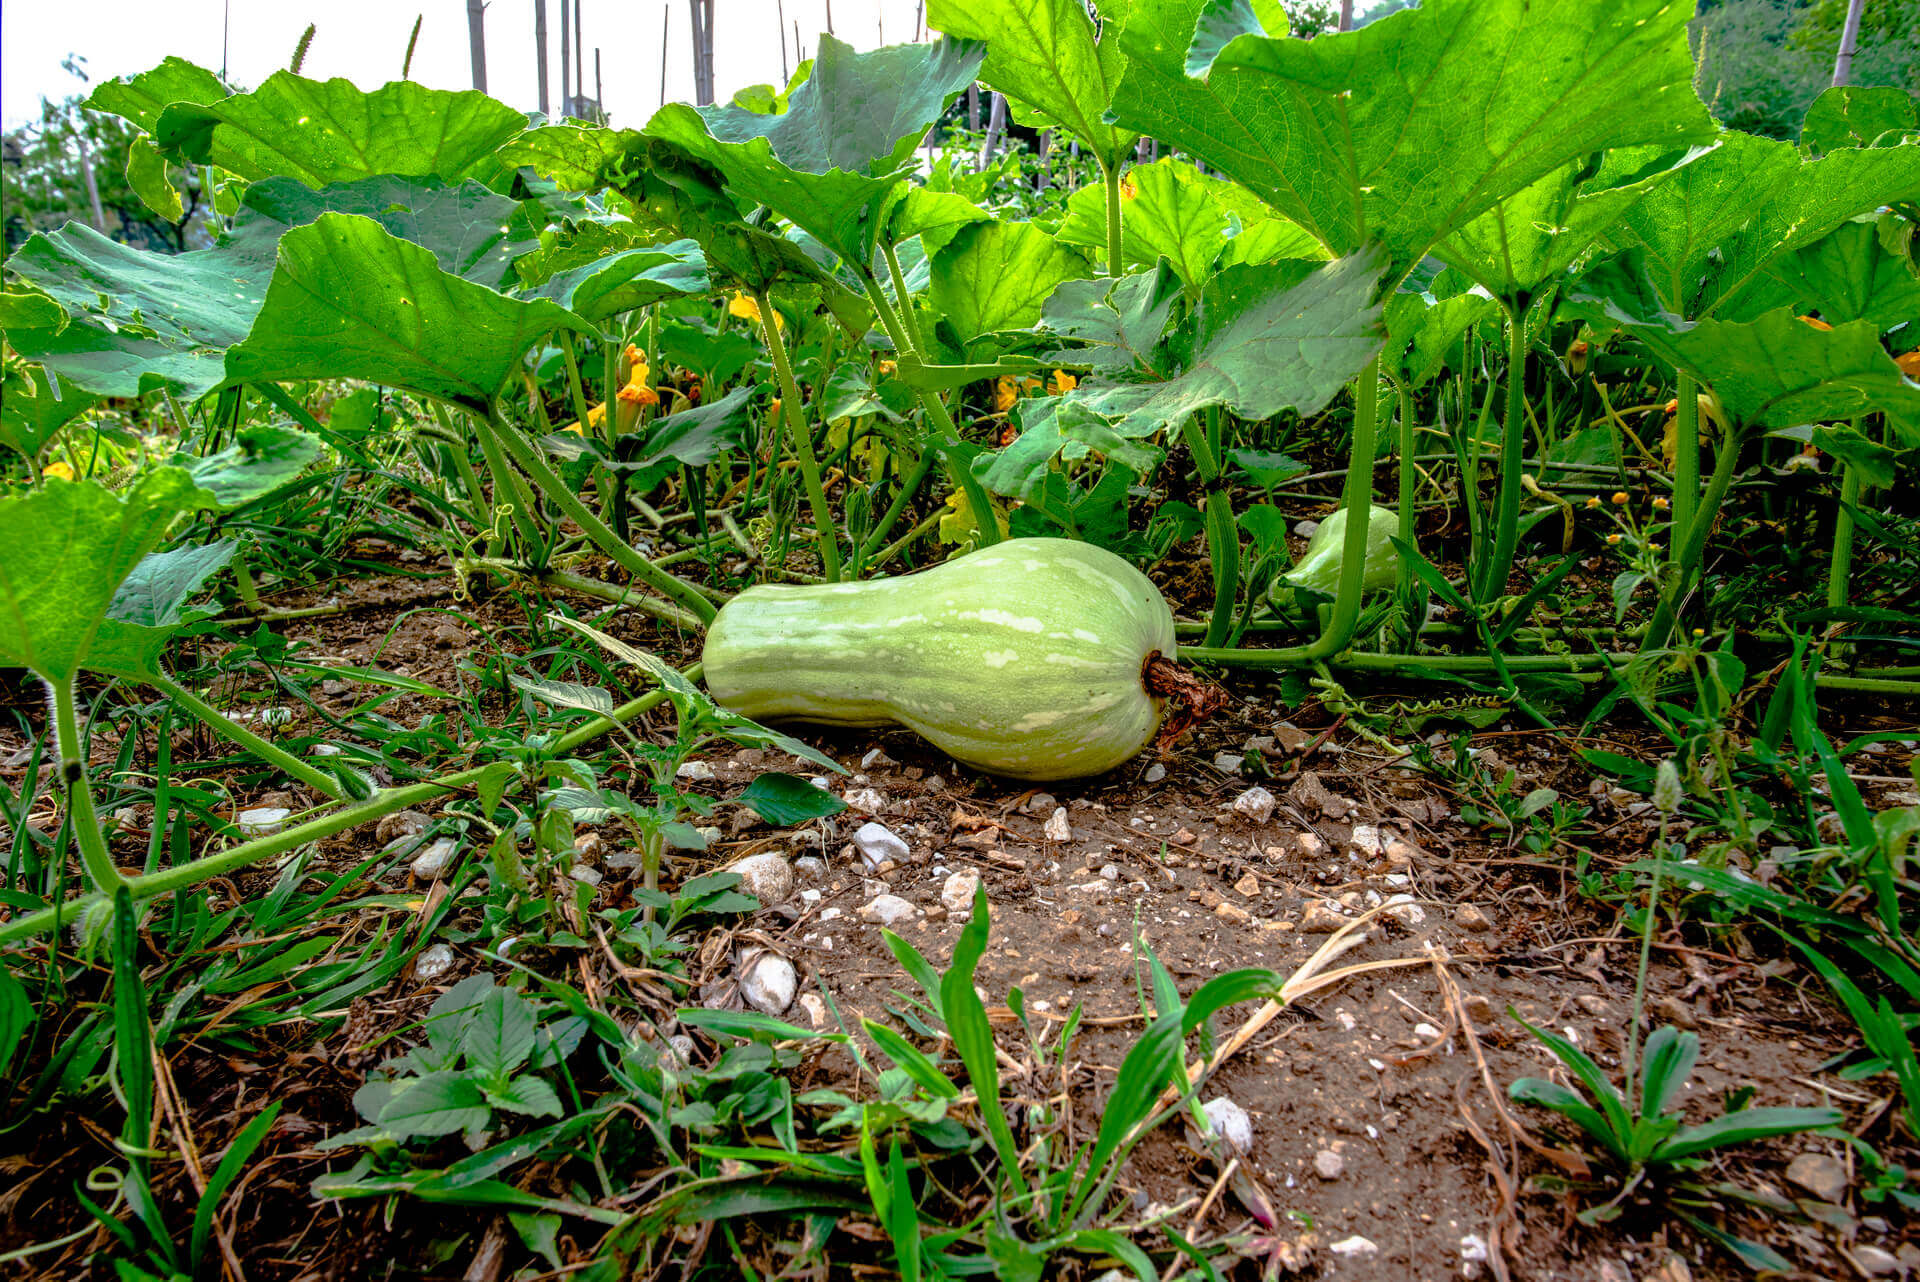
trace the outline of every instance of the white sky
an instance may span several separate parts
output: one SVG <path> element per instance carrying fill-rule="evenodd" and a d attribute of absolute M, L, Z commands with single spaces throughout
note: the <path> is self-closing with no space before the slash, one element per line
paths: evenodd
<path fill-rule="evenodd" d="M 0 115 L 9 129 L 37 119 L 42 95 L 58 100 L 84 87 L 59 66 L 69 52 L 84 55 L 94 83 L 148 69 L 172 54 L 216 70 L 221 67 L 224 0 L 6 0 L 0 7 Z M 432 88 L 471 88 L 466 0 L 230 0 L 227 65 L 234 81 L 251 88 L 288 64 L 301 33 L 310 22 L 319 26 L 302 71 L 313 78 L 345 77 L 368 89 L 398 77 L 414 19 L 425 13 L 411 78 Z M 666 87 L 669 100 L 692 100 L 690 27 L 687 0 L 580 0 L 585 31 L 585 93 L 594 95 L 593 49 L 600 48 L 606 106 L 616 125 L 643 125 L 660 101 L 662 13 L 670 13 Z M 714 71 L 721 100 L 745 85 L 781 81 L 781 48 L 775 0 L 718 0 Z M 488 89 L 491 95 L 525 111 L 537 108 L 532 0 L 491 0 L 486 11 Z M 831 0 L 835 35 L 862 50 L 913 39 L 919 0 Z M 777 0 L 786 18 L 789 69 L 795 62 L 792 25 L 796 18 L 809 53 L 816 49 L 830 0 Z M 559 111 L 559 0 L 548 0 L 550 107 Z"/>

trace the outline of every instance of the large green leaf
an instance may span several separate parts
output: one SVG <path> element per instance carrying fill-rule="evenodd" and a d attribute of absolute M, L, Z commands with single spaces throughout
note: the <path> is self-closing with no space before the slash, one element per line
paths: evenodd
<path fill-rule="evenodd" d="M 1259 421 L 1290 408 L 1306 416 L 1317 412 L 1380 350 L 1386 338 L 1376 291 L 1385 268 L 1385 252 L 1376 246 L 1323 265 L 1310 261 L 1230 268 L 1217 274 L 1202 297 L 1191 361 L 1177 376 L 1155 382 L 1081 387 L 1063 398 L 1063 415 L 1084 411 L 1107 421 L 1120 437 L 1135 438 L 1171 427 L 1208 406 L 1224 406 L 1242 418 Z"/>
<path fill-rule="evenodd" d="M 1035 224 L 1024 222 L 975 223 L 962 229 L 931 261 L 930 303 L 962 344 L 995 331 L 1031 328 L 1039 319 L 1046 300 L 1062 282 L 1092 276 L 1092 266 L 1082 253 L 1061 244 Z"/>
<path fill-rule="evenodd" d="M 1906 135 L 1920 132 L 1920 100 L 1904 89 L 1888 86 L 1877 87 L 1842 85 L 1823 91 L 1807 111 L 1800 139 L 1801 145 L 1817 155 L 1841 149 L 1895 144 Z"/>
<path fill-rule="evenodd" d="M 180 511 L 203 504 L 207 497 L 183 470 L 168 467 L 146 472 L 130 490 L 117 494 L 94 482 L 49 481 L 42 489 L 0 499 L 0 526 L 8 535 L 0 544 L 0 665 L 25 667 L 52 681 L 68 680 L 82 664 L 124 580 L 164 536 L 168 525 Z"/>
<path fill-rule="evenodd" d="M 1417 388 L 1440 372 L 1468 330 L 1499 315 L 1501 304 L 1482 287 L 1472 286 L 1463 273 L 1451 268 L 1423 281 L 1421 272 L 1407 278 L 1385 304 L 1385 321 L 1389 337 L 1389 351 L 1396 355 L 1397 373 Z"/>
<path fill-rule="evenodd" d="M 119 115 L 148 133 L 153 133 L 163 109 L 174 103 L 211 104 L 228 97 L 229 91 L 216 74 L 185 59 L 169 56 L 153 69 L 103 83 L 94 90 L 85 106 Z"/>
<path fill-rule="evenodd" d="M 809 80 L 792 93 L 786 112 L 770 116 L 727 103 L 697 108 L 673 103 L 654 115 L 646 131 L 716 168 L 732 191 L 805 229 L 841 258 L 863 266 L 870 261 L 882 225 L 881 212 L 926 128 L 971 81 L 980 65 L 981 47 L 964 41 L 894 46 L 863 54 L 825 34 Z"/>
<path fill-rule="evenodd" d="M 134 397 L 164 386 L 194 397 L 217 385 L 223 376 L 222 352 L 215 348 L 180 348 L 160 341 L 77 319 L 61 327 L 8 329 L 7 341 L 20 355 L 44 364 L 67 384 L 103 396 Z"/>
<path fill-rule="evenodd" d="M 628 438 L 635 446 L 613 458 L 604 457 L 597 443 L 566 435 L 549 438 L 548 444 L 556 450 L 598 455 L 599 467 L 638 474 L 632 483 L 635 493 L 643 493 L 682 466 L 703 466 L 724 455 L 748 447 L 754 439 L 756 425 L 752 402 L 759 389 L 754 383 L 743 383 L 715 401 L 665 416 L 652 424 L 643 438 Z"/>
<path fill-rule="evenodd" d="M 80 662 L 83 668 L 138 680 L 157 673 L 165 646 L 185 620 L 185 604 L 201 590 L 208 578 L 229 563 L 239 546 L 230 540 L 151 553 L 142 559 L 116 591 L 106 614 Z"/>
<path fill-rule="evenodd" d="M 1433 248 L 1434 256 L 1455 266 L 1498 297 L 1512 302 L 1532 295 L 1565 270 L 1634 204 L 1703 153 L 1696 151 L 1680 156 L 1678 166 L 1656 160 L 1646 173 L 1618 173 L 1602 182 L 1583 161 L 1567 165 L 1517 192 L 1501 197 L 1487 210 Z"/>
<path fill-rule="evenodd" d="M 746 223 L 737 199 L 727 191 L 725 176 L 714 166 L 675 143 L 633 130 L 613 130 L 595 126 L 561 125 L 532 130 L 501 150 L 505 162 L 531 168 L 566 189 L 586 191 L 609 186 L 632 203 L 637 218 L 646 227 L 697 241 L 711 270 L 752 290 L 766 289 L 787 275 L 820 282 L 828 277 L 800 246 L 764 228 Z M 569 269 L 583 264 L 563 258 Z"/>
<path fill-rule="evenodd" d="M 1116 118 L 1234 176 L 1336 252 L 1352 252 L 1371 234 L 1385 241 L 1397 273 L 1492 205 L 1590 152 L 1634 144 L 1679 145 L 1712 137 L 1711 119 L 1692 91 L 1693 62 L 1685 39 L 1690 8 L 1660 0 L 1429 0 L 1352 32 L 1303 40 L 1236 33 L 1213 51 L 1220 35 L 1251 30 L 1253 15 L 1235 0 L 1133 0 L 1121 42 L 1131 61 L 1114 102 Z"/>
<path fill-rule="evenodd" d="M 0 401 L 0 443 L 30 458 L 35 457 L 63 426 L 77 418 L 98 402 L 98 398 L 76 387 L 62 386 L 38 366 L 27 366 L 17 371 L 10 366 L 6 372 L 5 396 Z"/>
<path fill-rule="evenodd" d="M 1604 239 L 1615 248 L 1640 248 L 1666 311 L 1691 318 L 1709 315 L 1753 281 L 1779 256 L 1822 238 L 1845 221 L 1920 190 L 1920 144 L 1873 150 L 1840 150 L 1817 160 L 1805 160 L 1792 144 L 1729 131 L 1712 152 L 1689 164 L 1626 211 Z M 1602 182 L 1613 172 L 1640 170 L 1653 156 L 1638 148 L 1611 154 L 1602 165 Z"/>
<path fill-rule="evenodd" d="M 279 260 L 260 313 L 246 339 L 226 352 L 227 377 L 232 383 L 310 378 L 359 378 L 482 408 L 520 368 L 523 357 L 543 336 L 560 327 L 590 334 L 588 322 L 547 299 L 514 299 L 441 270 L 430 251 L 393 236 L 370 218 L 328 212 L 311 224 L 288 231 L 280 242 Z"/>
<path fill-rule="evenodd" d="M 101 370 L 58 360 L 59 344 L 49 348 L 30 337 L 15 346 L 34 356 L 48 349 L 48 364 L 83 388 L 112 395 L 137 394 L 145 384 L 144 372 L 195 397 L 219 383 L 219 353 L 244 337 L 260 307 L 274 265 L 271 241 L 171 255 L 151 252 L 113 241 L 81 224 L 71 223 L 57 232 L 33 235 L 8 261 L 10 268 L 51 295 L 75 319 L 60 339 L 91 339 L 90 347 L 120 347 L 136 366 L 130 386 L 124 370 Z M 152 361 L 160 351 L 178 358 L 178 364 Z"/>
<path fill-rule="evenodd" d="M 1798 319 L 1790 308 L 1781 308 L 1744 323 L 1709 317 L 1693 322 L 1665 310 L 1657 286 L 1635 252 L 1597 267 L 1570 292 L 1566 310 L 1626 330 L 1668 363 L 1691 374 L 1711 389 L 1735 423 L 1746 426 L 1787 427 L 1884 411 L 1904 438 L 1920 444 L 1920 384 L 1906 378 L 1881 345 L 1878 329 L 1870 322 L 1858 321 L 1821 330 Z"/>
<path fill-rule="evenodd" d="M 280 70 L 252 92 L 205 103 L 177 102 L 162 111 L 151 129 L 158 143 L 195 163 L 211 162 L 250 181 L 285 175 L 315 187 L 383 174 L 438 178 L 453 184 L 471 178 L 495 186 L 508 171 L 494 153 L 527 126 L 524 115 L 480 92 L 434 90 L 410 81 L 397 81 L 368 93 L 343 78 L 317 82 Z"/>
<path fill-rule="evenodd" d="M 1182 285 L 1172 265 L 1162 262 L 1152 271 L 1121 277 L 1069 281 L 1059 286 L 1043 307 L 1042 328 L 1086 347 L 1061 354 L 1061 359 L 1115 376 L 1152 376 L 1168 372 L 1157 368 L 1157 348 Z"/>
<path fill-rule="evenodd" d="M 930 0 L 927 17 L 931 27 L 955 36 L 985 41 L 988 47 L 980 78 L 1009 97 L 1034 108 L 1073 134 L 1108 168 L 1118 165 L 1139 135 L 1117 128 L 1106 120 L 1123 63 L 1119 44 L 1110 37 L 1099 41 L 1084 0 Z"/>
<path fill-rule="evenodd" d="M 353 214 L 373 219 L 394 235 L 429 249 L 444 270 L 496 289 L 508 279 L 514 259 L 539 245 L 516 220 L 522 204 L 470 179 L 452 186 L 432 177 L 419 179 L 382 175 L 314 188 L 292 178 L 274 178 L 250 185 L 241 202 L 247 211 L 235 227 L 233 243 L 276 242 L 288 227 L 310 224 L 325 212 Z"/>
<path fill-rule="evenodd" d="M 591 321 L 596 321 L 667 298 L 708 292 L 710 285 L 705 268 L 705 259 L 697 242 L 685 238 L 667 245 L 631 248 L 552 275 L 537 285 L 516 291 L 520 297 L 548 299 Z"/>
<path fill-rule="evenodd" d="M 1866 218 L 1844 223 L 1818 242 L 1774 259 L 1740 296 L 1718 310 L 1727 317 L 1744 318 L 1783 305 L 1816 312 L 1829 323 L 1868 319 L 1883 334 L 1903 324 L 1920 324 L 1920 279 L 1902 256 L 1889 252 L 1881 242 L 1878 219 Z"/>
<path fill-rule="evenodd" d="M 1150 266 L 1165 257 L 1188 289 L 1196 293 L 1225 255 L 1230 262 L 1325 256 L 1323 248 L 1309 233 L 1273 213 L 1234 184 L 1203 174 L 1189 161 L 1172 157 L 1129 170 L 1122 198 L 1122 253 L 1127 266 Z M 1063 242 L 1104 251 L 1107 245 L 1105 191 L 1100 185 L 1087 185 L 1074 192 L 1067 200 L 1067 216 L 1057 234 Z"/>
<path fill-rule="evenodd" d="M 198 486 L 212 495 L 218 507 L 230 510 L 264 497 L 298 477 L 320 455 L 322 441 L 304 430 L 259 422 L 239 429 L 231 443 L 217 452 L 197 457 L 183 452 L 170 462 L 186 470 Z"/>

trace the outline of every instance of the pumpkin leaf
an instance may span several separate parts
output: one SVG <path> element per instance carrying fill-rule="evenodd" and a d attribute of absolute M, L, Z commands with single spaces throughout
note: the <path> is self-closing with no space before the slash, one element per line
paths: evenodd
<path fill-rule="evenodd" d="M 932 260 L 929 296 L 932 307 L 959 340 L 969 340 L 998 331 L 1028 329 L 1040 320 L 1046 301 L 1063 282 L 1092 276 L 1092 267 L 1083 254 L 1059 243 L 1034 223 L 997 221 L 970 225 L 962 229 Z"/>
<path fill-rule="evenodd" d="M 1896 145 L 1902 137 L 1920 130 L 1920 100 L 1904 89 L 1891 86 L 1836 85 L 1822 92 L 1809 107 L 1801 130 L 1800 145 L 1817 156 L 1842 149 Z"/>
<path fill-rule="evenodd" d="M 519 368 L 526 352 L 557 327 L 590 334 L 588 322 L 548 300 L 517 300 L 443 271 L 430 251 L 397 238 L 369 218 L 329 212 L 311 224 L 288 231 L 280 242 L 279 260 L 258 318 L 246 339 L 226 352 L 229 382 L 278 381 L 301 378 L 359 378 L 478 407 L 490 401 Z"/>
<path fill-rule="evenodd" d="M 0 442 L 27 457 L 34 459 L 64 426 L 78 418 L 99 402 L 99 398 L 76 387 L 63 386 L 40 366 L 25 366 L 17 373 L 10 367 L 7 372 L 8 384 L 4 398 L 0 398 Z"/>
<path fill-rule="evenodd" d="M 1112 38 L 1098 40 L 1084 0 L 929 0 L 928 24 L 950 35 L 986 42 L 986 56 L 979 77 L 988 85 L 1033 108 L 1071 132 L 1107 169 L 1118 165 L 1139 136 L 1107 121 L 1122 63 L 1120 48 Z"/>
<path fill-rule="evenodd" d="M 1114 118 L 1233 176 L 1336 253 L 1352 253 L 1370 235 L 1385 242 L 1396 279 L 1432 247 L 1497 202 L 1595 150 L 1639 144 L 1675 147 L 1712 138 L 1713 123 L 1692 89 L 1693 63 L 1685 34 L 1690 11 L 1662 0 L 1628 0 L 1606 5 L 1540 4 L 1525 0 L 1431 0 L 1353 31 L 1304 41 L 1254 33 L 1258 18 L 1236 0 L 1133 0 L 1119 40 L 1130 61 L 1114 100 Z"/>
<path fill-rule="evenodd" d="M 1879 220 L 1869 217 L 1843 223 L 1822 239 L 1774 259 L 1742 294 L 1719 310 L 1725 317 L 1741 319 L 1784 305 L 1803 312 L 1816 312 L 1828 324 L 1867 319 L 1883 334 L 1906 324 L 1920 323 L 1920 279 L 1900 256 L 1888 251 L 1881 242 Z"/>
<path fill-rule="evenodd" d="M 666 245 L 630 248 L 548 276 L 539 284 L 516 291 L 523 298 L 545 298 L 594 323 L 668 298 L 706 293 L 710 286 L 700 245 L 689 238 Z"/>
<path fill-rule="evenodd" d="M 1572 288 L 1563 311 L 1630 332 L 1660 358 L 1710 387 L 1733 422 L 1748 426 L 1783 427 L 1884 411 L 1902 438 L 1920 444 L 1920 384 L 1906 378 L 1882 346 L 1874 324 L 1861 320 L 1822 330 L 1801 321 L 1788 307 L 1768 312 L 1748 322 L 1682 319 L 1662 307 L 1658 288 L 1637 251 L 1600 265 Z"/>
<path fill-rule="evenodd" d="M 129 490 L 116 494 L 96 482 L 50 481 L 40 489 L 0 499 L 0 527 L 9 533 L 0 543 L 0 665 L 27 667 L 49 681 L 65 681 L 84 665 L 90 649 L 123 583 L 162 539 L 170 522 L 182 511 L 206 504 L 208 497 L 181 468 L 163 467 L 146 472 Z"/>
<path fill-rule="evenodd" d="M 150 127 L 158 145 L 196 164 L 212 163 L 251 182 L 286 175 L 313 187 L 381 175 L 441 179 L 454 184 L 470 178 L 495 186 L 511 171 L 495 151 L 526 128 L 526 116 L 479 91 L 442 91 L 403 79 L 367 92 L 345 79 L 314 81 L 284 70 L 275 73 L 252 92 L 201 102 L 176 100 L 161 111 Z"/>
<path fill-rule="evenodd" d="M 1792 144 L 1728 131 L 1710 154 L 1697 158 L 1628 209 L 1603 238 L 1613 249 L 1639 248 L 1664 310 L 1689 319 L 1710 315 L 1732 301 L 1782 255 L 1819 240 L 1846 221 L 1920 188 L 1920 147 L 1838 151 L 1817 160 L 1804 159 Z M 1636 170 L 1654 157 L 1646 150 L 1629 148 L 1606 157 L 1599 180 L 1619 170 Z"/>
<path fill-rule="evenodd" d="M 94 89 L 84 105 L 93 109 L 118 115 L 149 134 L 153 133 L 159 118 L 166 107 L 174 103 L 211 104 L 226 98 L 230 91 L 215 73 L 179 57 L 169 56 L 154 68 L 132 75 L 104 82 Z"/>

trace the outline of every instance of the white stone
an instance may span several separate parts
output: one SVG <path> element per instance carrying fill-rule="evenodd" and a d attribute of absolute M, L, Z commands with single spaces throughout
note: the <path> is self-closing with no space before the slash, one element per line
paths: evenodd
<path fill-rule="evenodd" d="M 753 1008 L 771 1016 L 781 1016 L 792 1005 L 798 986 L 798 977 L 794 965 L 780 954 L 769 951 L 758 951 L 746 957 L 738 976 L 742 998 Z"/>
<path fill-rule="evenodd" d="M 829 779 L 825 776 L 814 776 L 809 779 L 809 783 L 816 788 L 823 790 L 829 789 Z"/>
<path fill-rule="evenodd" d="M 1425 920 L 1425 911 L 1415 900 L 1413 896 L 1406 894 L 1396 894 L 1387 898 L 1383 912 L 1409 927 L 1423 924 Z"/>
<path fill-rule="evenodd" d="M 970 920 L 980 879 L 979 872 L 969 869 L 962 869 L 949 875 L 944 882 L 940 894 L 940 901 L 947 909 L 951 918 L 956 921 Z"/>
<path fill-rule="evenodd" d="M 1115 882 L 1119 880 L 1121 873 L 1117 864 L 1108 863 L 1099 870 L 1099 875 L 1104 879 L 1110 882 Z"/>
<path fill-rule="evenodd" d="M 1333 1254 L 1345 1258 L 1358 1258 L 1377 1254 L 1379 1248 L 1374 1242 L 1362 1236 L 1356 1235 L 1331 1244 L 1328 1248 Z"/>
<path fill-rule="evenodd" d="M 1214 760 L 1215 767 L 1224 774 L 1233 775 L 1239 773 L 1244 763 L 1244 757 L 1237 754 L 1223 752 L 1216 753 Z"/>
<path fill-rule="evenodd" d="M 878 815 L 884 811 L 886 804 L 885 796 L 877 790 L 869 787 L 850 789 L 843 796 L 849 808 L 857 812 L 870 815 Z"/>
<path fill-rule="evenodd" d="M 861 770 L 869 770 L 876 767 L 895 766 L 900 764 L 892 758 L 881 748 L 875 747 L 862 756 L 860 763 Z"/>
<path fill-rule="evenodd" d="M 881 894 L 860 909 L 860 915 L 864 920 L 884 926 L 891 926 L 912 917 L 916 910 L 910 902 L 892 894 Z"/>
<path fill-rule="evenodd" d="M 1340 1153 L 1332 1149 L 1323 1149 L 1316 1153 L 1313 1163 L 1315 1171 L 1321 1180 L 1330 1182 L 1339 1178 L 1344 1173 L 1344 1158 Z"/>
<path fill-rule="evenodd" d="M 1353 827 L 1349 842 L 1350 848 L 1356 853 L 1371 857 L 1377 857 L 1383 853 L 1385 844 L 1379 827 L 1369 824 L 1357 824 Z"/>
<path fill-rule="evenodd" d="M 1263 824 L 1271 818 L 1277 803 L 1272 793 L 1263 787 L 1256 785 L 1243 792 L 1232 804 L 1233 810 L 1257 824 Z"/>
<path fill-rule="evenodd" d="M 1063 843 L 1071 840 L 1072 834 L 1065 807 L 1056 807 L 1051 816 L 1043 826 L 1043 837 L 1050 842 Z"/>
<path fill-rule="evenodd" d="M 924 781 L 924 790 L 930 793 L 938 792 L 944 789 L 945 781 L 941 775 L 929 775 Z"/>
<path fill-rule="evenodd" d="M 818 919 L 822 923 L 838 919 L 844 916 L 844 910 L 837 906 L 830 906 L 821 910 Z"/>
<path fill-rule="evenodd" d="M 1441 1030 L 1433 1024 L 1425 1021 L 1415 1024 L 1414 1033 L 1417 1037 L 1429 1040 L 1438 1039 L 1441 1035 Z"/>
<path fill-rule="evenodd" d="M 726 866 L 725 870 L 739 875 L 741 879 L 740 889 L 754 896 L 764 907 L 782 903 L 792 895 L 795 882 L 794 867 L 777 851 L 766 851 L 742 858 Z"/>
<path fill-rule="evenodd" d="M 281 831 L 292 812 L 288 807 L 260 807 L 239 812 L 234 820 L 242 836 L 251 838 L 270 836 Z"/>
<path fill-rule="evenodd" d="M 677 768 L 676 778 L 697 782 L 712 781 L 715 777 L 711 764 L 703 761 L 686 761 Z"/>
<path fill-rule="evenodd" d="M 456 961 L 452 948 L 445 944 L 435 944 L 425 949 L 416 957 L 414 967 L 415 978 L 424 983 L 433 982 L 450 970 Z"/>
<path fill-rule="evenodd" d="M 690 1068 L 695 1046 L 690 1036 L 683 1034 L 675 1034 L 667 1038 L 660 1057 L 661 1066 L 669 1071 L 684 1072 Z"/>
<path fill-rule="evenodd" d="M 1244 1155 L 1250 1151 L 1253 1143 L 1253 1130 L 1251 1118 L 1241 1106 L 1229 1098 L 1223 1096 L 1207 1101 L 1203 1106 L 1203 1110 L 1214 1133 L 1220 1136 L 1235 1153 Z"/>
<path fill-rule="evenodd" d="M 829 1026 L 830 1015 L 823 999 L 817 993 L 806 993 L 799 996 L 798 1003 L 807 1014 L 814 1029 L 823 1029 Z"/>
<path fill-rule="evenodd" d="M 432 842 L 411 861 L 410 870 L 414 876 L 424 880 L 432 880 L 439 877 L 452 861 L 457 850 L 457 843 L 453 837 L 442 837 Z"/>
<path fill-rule="evenodd" d="M 578 883 L 591 887 L 596 887 L 600 885 L 603 879 L 603 874 L 595 869 L 583 864 L 575 864 L 570 869 L 568 874 L 569 878 Z"/>
<path fill-rule="evenodd" d="M 819 889 L 808 888 L 798 892 L 801 902 L 810 906 L 819 902 L 822 897 L 822 893 Z"/>
<path fill-rule="evenodd" d="M 869 869 L 877 869 L 882 863 L 891 860 L 897 863 L 906 860 L 910 853 L 910 848 L 905 841 L 885 826 L 876 822 L 868 822 L 856 831 L 853 838 L 853 845 Z"/>
<path fill-rule="evenodd" d="M 824 860 L 816 856 L 808 855 L 794 860 L 791 866 L 793 873 L 798 877 L 811 882 L 825 881 L 828 875 L 828 866 Z"/>
<path fill-rule="evenodd" d="M 1145 782 L 1150 784 L 1159 782 L 1165 779 L 1167 772 L 1164 765 L 1156 762 L 1148 766 L 1143 777 Z"/>

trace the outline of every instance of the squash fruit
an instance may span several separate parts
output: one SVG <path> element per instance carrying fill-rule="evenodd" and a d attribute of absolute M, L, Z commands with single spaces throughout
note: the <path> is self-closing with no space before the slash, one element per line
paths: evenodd
<path fill-rule="evenodd" d="M 1343 505 L 1319 524 L 1295 566 L 1277 577 L 1270 590 L 1277 594 L 1289 586 L 1310 589 L 1329 596 L 1337 595 L 1348 511 Z M 1399 516 L 1394 510 L 1371 504 L 1366 533 L 1367 549 L 1362 584 L 1368 591 L 1393 587 L 1400 573 L 1400 556 L 1391 539 L 1399 532 Z"/>
<path fill-rule="evenodd" d="M 1158 655 L 1171 663 L 1176 648 L 1172 612 L 1156 587 L 1137 568 L 1107 550 L 1065 538 L 1012 539 L 911 575 L 844 584 L 752 586 L 725 605 L 709 627 L 702 658 L 708 688 L 720 705 L 757 720 L 789 719 L 847 726 L 904 725 L 969 767 L 1020 779 L 1057 780 L 1097 774 L 1131 759 L 1152 741 L 1163 720 L 1166 698 L 1148 689 L 1147 668 Z"/>

